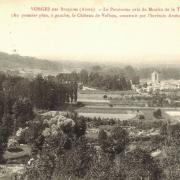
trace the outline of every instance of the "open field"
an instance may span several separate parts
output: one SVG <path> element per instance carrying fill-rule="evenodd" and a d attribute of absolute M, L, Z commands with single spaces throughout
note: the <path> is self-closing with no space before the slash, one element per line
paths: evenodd
<path fill-rule="evenodd" d="M 84 113 L 98 113 L 113 114 L 122 114 L 120 113 L 124 114 L 137 112 L 135 111 L 138 109 L 131 110 L 133 109 L 127 109 L 113 108 L 104 106 L 98 107 L 100 106 L 87 106 L 80 108 L 76 110 L 76 112 L 81 113 L 81 112 Z"/>
<path fill-rule="evenodd" d="M 167 114 L 174 117 L 175 116 L 179 116 L 180 118 L 180 111 L 166 111 Z"/>
<path fill-rule="evenodd" d="M 100 118 L 98 117 L 103 118 L 117 119 L 120 120 L 128 120 L 136 117 L 136 116 L 135 112 L 134 114 L 117 114 L 103 113 L 79 113 L 79 116 L 87 117 L 92 118 L 97 117 L 95 118 Z"/>
<path fill-rule="evenodd" d="M 149 107 L 134 105 L 131 106 L 127 105 L 116 105 L 110 106 L 111 102 L 111 100 L 104 99 L 103 96 L 106 95 L 113 98 L 119 96 L 119 97 L 123 95 L 134 94 L 134 92 L 132 91 L 105 91 L 97 90 L 91 91 L 85 90 L 87 91 L 79 91 L 78 101 L 83 103 L 85 107 L 81 107 L 75 110 L 79 114 L 79 116 L 82 116 L 90 118 L 97 118 L 99 117 L 105 119 L 118 119 L 122 121 L 123 120 L 131 120 L 135 119 L 137 114 L 137 110 L 141 111 L 144 115 L 145 118 L 144 121 L 152 121 L 157 120 L 153 115 L 154 110 L 158 108 L 159 107 Z M 162 120 L 166 118 L 167 114 L 163 112 L 164 111 L 169 110 L 167 111 L 171 111 L 173 110 L 178 111 L 178 109 L 170 108 L 159 108 L 162 109 L 162 115 L 163 113 Z"/>
<path fill-rule="evenodd" d="M 90 90 L 79 90 L 79 95 L 86 94 L 102 95 L 106 94 L 107 95 L 112 95 L 110 94 L 115 95 L 117 94 L 118 95 L 124 95 L 135 94 L 137 93 L 132 90 L 126 91 L 114 91 L 106 90 L 108 91 L 102 90 L 96 89 L 98 90 L 92 90 L 94 91 Z"/>
<path fill-rule="evenodd" d="M 104 100 L 103 96 L 106 95 L 107 95 L 108 98 L 118 98 L 122 96 L 123 95 L 133 95 L 137 93 L 133 91 L 110 91 L 96 90 L 92 91 L 88 90 L 82 91 L 84 90 L 80 90 L 78 94 L 78 101 L 87 100 Z"/>

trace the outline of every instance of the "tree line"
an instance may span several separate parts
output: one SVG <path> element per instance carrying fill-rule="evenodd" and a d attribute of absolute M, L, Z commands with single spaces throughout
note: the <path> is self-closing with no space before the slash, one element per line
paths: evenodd
<path fill-rule="evenodd" d="M 10 76 L 4 73 L 0 73 L 0 154 L 2 155 L 7 143 L 9 136 L 14 135 L 18 128 L 20 127 L 24 128 L 27 124 L 27 122 L 33 120 L 35 116 L 33 109 L 49 109 L 47 110 L 59 109 L 65 105 L 65 103 L 73 102 L 77 102 L 77 89 L 78 87 L 76 82 L 68 81 L 63 83 L 59 78 L 51 76 L 46 77 L 42 77 L 40 74 L 33 79 L 29 79 L 18 76 Z"/>
<path fill-rule="evenodd" d="M 65 73 L 59 73 L 57 77 L 64 81 L 76 81 L 82 84 L 83 85 L 100 89 L 107 90 L 118 90 L 122 91 L 131 90 L 131 85 L 134 84 L 139 84 L 139 77 L 138 77 L 136 72 L 135 71 L 131 66 L 127 66 L 126 68 L 116 71 L 110 72 L 105 72 L 105 70 L 99 66 L 94 66 L 89 70 L 83 69 L 79 72 L 77 72 L 73 71 L 73 72 L 69 74 Z"/>

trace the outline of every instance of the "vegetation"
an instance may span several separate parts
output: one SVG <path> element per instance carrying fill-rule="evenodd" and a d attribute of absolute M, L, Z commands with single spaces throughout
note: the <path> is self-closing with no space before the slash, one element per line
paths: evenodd
<path fill-rule="evenodd" d="M 154 117 L 158 119 L 161 118 L 162 118 L 162 116 L 161 109 L 158 109 L 153 112 Z"/>
<path fill-rule="evenodd" d="M 35 78 L 31 80 L 17 76 L 10 76 L 4 73 L 0 73 L 0 136 L 1 134 L 0 143 L 0 147 L 1 155 L 0 160 L 3 161 L 2 156 L 5 149 L 7 145 L 8 138 L 13 135 L 14 136 L 16 132 L 19 128 L 24 128 L 28 126 L 29 128 L 33 127 L 33 134 L 30 130 L 28 137 L 33 138 L 25 141 L 28 142 L 33 142 L 31 141 L 37 137 L 36 132 L 38 135 L 38 130 L 35 129 L 38 128 L 39 120 L 36 119 L 36 115 L 34 112 L 34 108 L 39 109 L 51 109 L 62 108 L 66 102 L 75 101 L 77 100 L 77 83 L 75 82 L 61 83 L 60 79 L 55 77 L 50 77 L 44 78 L 39 75 Z M 22 141 L 26 140 L 21 140 Z"/>
<path fill-rule="evenodd" d="M 24 148 L 19 147 L 21 143 L 25 144 L 26 148 L 31 150 L 30 158 L 18 180 L 61 180 L 68 179 L 73 180 L 80 179 L 85 180 L 89 179 L 96 180 L 139 180 L 143 179 L 156 180 L 180 179 L 179 166 L 180 127 L 179 123 L 171 124 L 170 120 L 165 116 L 162 109 L 137 111 L 135 116 L 127 120 L 118 121 L 118 119 L 108 118 L 92 118 L 80 116 L 74 112 L 72 106 L 68 110 L 72 112 L 57 111 L 67 105 L 77 101 L 77 82 L 82 82 L 88 85 L 95 86 L 99 83 L 101 87 L 112 89 L 127 90 L 128 83 L 136 75 L 131 67 L 125 67 L 126 71 L 129 75 L 127 80 L 123 74 L 120 81 L 118 76 L 112 75 L 109 82 L 104 84 L 109 77 L 98 67 L 94 67 L 89 74 L 85 72 L 66 74 L 60 74 L 55 77 L 53 76 L 43 77 L 39 75 L 32 79 L 28 79 L 17 76 L 12 76 L 2 73 L 0 75 L 0 163 L 4 162 L 3 155 L 6 151 L 15 153 L 24 154 Z M 94 130 L 97 136 L 93 138 L 89 135 L 90 130 Z M 54 110 L 52 114 L 48 114 L 50 110 Z M 105 85 L 111 84 L 112 86 L 105 87 Z M 78 108 L 83 104 L 77 104 Z M 117 88 L 112 84 L 117 84 Z M 98 78 L 99 82 L 94 81 Z M 108 107 L 110 110 L 115 108 Z M 107 111 L 102 108 L 103 112 Z M 43 111 L 48 113 L 41 113 Z"/>
<path fill-rule="evenodd" d="M 3 70 L 8 70 L 8 73 L 12 73 L 15 74 L 19 73 L 20 75 L 19 69 L 26 71 L 27 75 L 26 74 L 27 77 L 31 74 L 32 77 L 32 70 L 41 71 L 47 75 L 47 71 L 51 73 L 56 74 L 60 71 L 65 70 L 72 71 L 77 68 L 77 63 L 79 64 L 78 65 L 82 70 L 80 74 L 80 79 L 83 84 L 87 84 L 87 77 L 91 72 L 93 73 L 91 77 L 95 76 L 93 74 L 97 73 L 100 75 L 107 75 L 111 74 L 112 76 L 117 75 L 123 74 L 124 77 L 128 77 L 128 79 L 133 81 L 132 82 L 135 84 L 139 82 L 139 78 L 143 79 L 147 79 L 151 73 L 155 70 L 159 72 L 160 72 L 162 78 L 165 79 L 179 79 L 180 75 L 179 67 L 175 66 L 169 66 L 168 68 L 162 65 L 158 67 L 153 67 L 149 66 L 145 67 L 142 67 L 138 69 L 137 68 L 133 68 L 130 66 L 123 67 L 124 65 L 119 64 L 97 65 L 99 66 L 92 64 L 94 63 L 86 63 L 69 61 L 63 61 L 59 62 L 55 61 L 50 61 L 43 59 L 38 59 L 33 57 L 21 56 L 17 54 L 15 54 L 11 55 L 6 53 L 0 52 L 0 70 L 5 71 Z M 88 69 L 89 71 L 86 70 Z M 94 81 L 93 84 L 95 83 Z"/>
<path fill-rule="evenodd" d="M 129 144 L 129 136 L 127 130 L 121 127 L 117 126 L 112 129 L 110 133 L 102 130 L 99 133 L 98 139 L 93 141 L 89 139 L 85 136 L 85 131 L 77 136 L 77 131 L 82 132 L 82 127 L 85 127 L 81 117 L 80 122 L 77 116 L 72 116 L 75 120 L 64 117 L 60 115 L 56 115 L 47 121 L 45 116 L 42 120 L 44 123 L 48 122 L 45 128 L 41 128 L 41 132 L 44 137 L 44 139 L 40 149 L 36 152 L 37 156 L 34 156 L 32 163 L 28 166 L 24 175 L 28 179 L 34 180 L 49 179 L 55 180 L 60 179 L 115 179 L 139 179 L 143 178 L 156 179 L 160 179 L 162 175 L 162 170 L 160 165 L 151 156 L 148 151 L 142 149 L 138 149 L 128 152 L 127 148 Z"/>
<path fill-rule="evenodd" d="M 46 60 L 40 60 L 36 58 L 30 57 L 24 57 L 16 54 L 12 55 L 11 55 L 4 53 L 0 52 L 0 70 L 11 69 L 19 69 L 19 68 L 31 70 L 34 69 L 48 70 L 53 71 L 58 71 L 62 70 L 62 66 L 61 63 L 54 62 Z M 18 72 L 17 70 L 16 73 Z"/>

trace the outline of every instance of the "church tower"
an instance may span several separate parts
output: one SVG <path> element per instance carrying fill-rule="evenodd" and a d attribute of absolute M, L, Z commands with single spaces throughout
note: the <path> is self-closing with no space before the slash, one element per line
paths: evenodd
<path fill-rule="evenodd" d="M 159 75 L 155 70 L 151 75 L 151 80 L 153 84 L 158 84 L 159 82 Z"/>

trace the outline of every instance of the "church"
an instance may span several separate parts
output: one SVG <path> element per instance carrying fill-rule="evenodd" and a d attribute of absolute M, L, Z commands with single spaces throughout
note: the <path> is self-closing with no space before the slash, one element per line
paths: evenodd
<path fill-rule="evenodd" d="M 159 84 L 160 83 L 159 78 L 159 73 L 156 71 L 155 71 L 151 74 L 151 78 L 152 84 Z"/>

